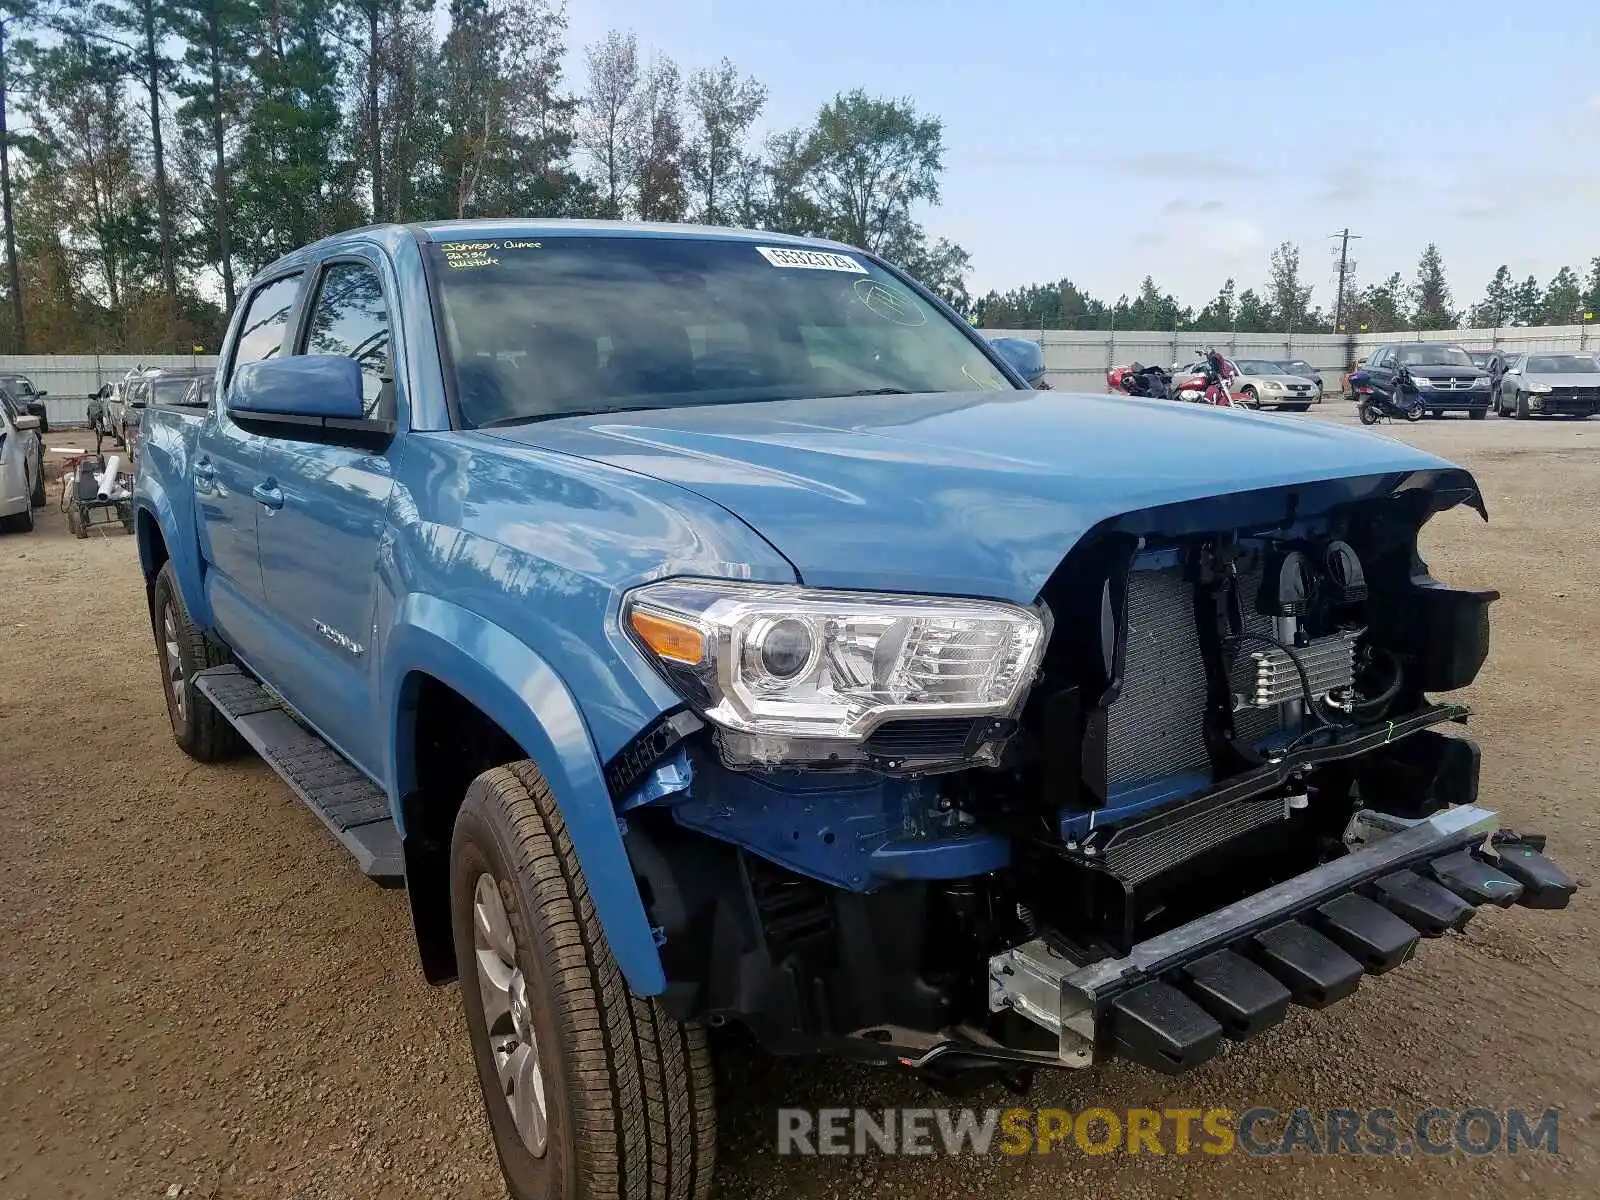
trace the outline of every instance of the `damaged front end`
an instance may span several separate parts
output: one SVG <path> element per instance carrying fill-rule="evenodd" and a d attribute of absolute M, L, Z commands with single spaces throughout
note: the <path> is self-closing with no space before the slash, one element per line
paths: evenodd
<path fill-rule="evenodd" d="M 1276 1023 L 1291 1002 L 1320 1008 L 1409 957 L 1418 939 L 1460 928 L 1481 903 L 1564 907 L 1574 888 L 1533 838 L 1507 833 L 1478 800 L 1478 747 L 1457 733 L 1468 710 L 1437 697 L 1471 684 L 1487 655 L 1491 592 L 1452 588 L 1431 577 L 1416 548 L 1419 529 L 1439 510 L 1483 502 L 1465 472 L 1443 470 L 1326 481 L 1146 509 L 1101 522 L 1067 554 L 1032 606 L 674 580 L 638 590 L 623 609 L 631 636 L 688 704 L 616 759 L 610 772 L 637 878 L 658 933 L 674 1015 L 743 1022 L 777 1052 L 826 1051 L 917 1067 L 935 1075 L 1088 1064 L 1109 1052 L 1170 1072 L 1204 1061 L 1224 1038 L 1248 1037 Z"/>

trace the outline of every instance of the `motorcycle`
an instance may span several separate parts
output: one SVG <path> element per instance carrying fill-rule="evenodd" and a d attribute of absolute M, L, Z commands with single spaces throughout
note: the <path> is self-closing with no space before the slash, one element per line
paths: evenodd
<path fill-rule="evenodd" d="M 1425 407 L 1417 386 L 1408 368 L 1402 363 L 1397 364 L 1391 392 L 1388 396 L 1381 395 L 1371 386 L 1370 378 L 1364 370 L 1353 371 L 1349 377 L 1358 399 L 1358 414 L 1361 424 L 1370 426 L 1386 419 L 1403 419 L 1409 422 L 1419 422 L 1424 415 Z"/>
<path fill-rule="evenodd" d="M 1132 364 L 1112 368 L 1107 372 L 1106 381 L 1110 390 L 1131 396 L 1162 399 L 1173 399 L 1170 373 L 1158 366 L 1145 366 L 1136 361 Z"/>
<path fill-rule="evenodd" d="M 1172 390 L 1174 399 L 1222 407 L 1234 407 L 1229 382 L 1237 373 L 1218 350 L 1209 346 L 1204 352 L 1203 359 L 1195 373 L 1173 381 Z"/>

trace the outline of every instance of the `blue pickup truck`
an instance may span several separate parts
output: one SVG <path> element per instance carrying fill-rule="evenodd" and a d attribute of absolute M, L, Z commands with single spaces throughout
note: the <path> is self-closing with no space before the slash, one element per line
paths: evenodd
<path fill-rule="evenodd" d="M 1291 1003 L 1322 1008 L 1491 904 L 1563 908 L 1574 889 L 1534 836 L 1510 832 L 1478 799 L 1479 754 L 1450 698 L 1485 662 L 1492 592 L 1446 586 L 1419 559 L 1417 533 L 1436 512 L 1484 503 L 1470 474 L 1402 443 L 1324 425 L 1154 401 L 1036 391 L 978 332 L 890 264 L 844 245 L 740 231 L 595 223 L 488 221 L 363 229 L 307 247 L 261 272 L 236 306 L 209 408 L 149 407 L 136 495 L 137 542 L 176 743 L 204 763 L 253 747 L 377 879 L 406 886 L 426 978 L 459 981 L 481 1089 L 514 1197 L 703 1197 L 712 1182 L 715 1130 L 708 1030 L 737 1022 L 773 1053 L 838 1055 L 951 1081 L 1024 1083 L 1037 1067 L 1082 1068 L 1113 1055 L 1175 1073 L 1276 1024 Z"/>

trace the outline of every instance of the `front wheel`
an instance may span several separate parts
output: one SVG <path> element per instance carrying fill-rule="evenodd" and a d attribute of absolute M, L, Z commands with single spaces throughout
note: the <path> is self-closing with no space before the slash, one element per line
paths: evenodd
<path fill-rule="evenodd" d="M 1486 419 L 1489 410 L 1485 409 L 1475 409 L 1469 411 L 1469 419 L 1477 421 Z"/>
<path fill-rule="evenodd" d="M 1246 386 L 1242 392 L 1245 404 L 1259 411 L 1262 406 L 1258 394 L 1254 388 Z"/>
<path fill-rule="evenodd" d="M 46 505 L 47 499 L 44 476 L 44 463 L 42 449 L 37 459 L 35 476 L 30 497 L 31 506 L 35 508 L 41 508 Z"/>
<path fill-rule="evenodd" d="M 526 761 L 487 771 L 472 782 L 458 814 L 451 845 L 450 894 L 458 976 L 481 1089 L 503 1173 L 513 1200 L 703 1200 L 710 1192 L 715 1152 L 715 1115 L 710 1055 L 703 1026 L 676 1022 L 654 997 L 632 997 L 600 926 L 561 813 L 538 767 Z"/>
<path fill-rule="evenodd" d="M 1419 405 L 1413 405 L 1405 410 L 1405 417 L 1408 422 L 1417 422 L 1421 420 L 1424 414 L 1424 409 Z M 1437 412 L 1433 415 L 1440 416 Z"/>

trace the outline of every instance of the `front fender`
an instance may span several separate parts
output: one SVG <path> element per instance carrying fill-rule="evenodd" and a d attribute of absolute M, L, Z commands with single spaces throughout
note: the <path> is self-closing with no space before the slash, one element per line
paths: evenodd
<path fill-rule="evenodd" d="M 658 995 L 666 987 L 661 962 L 626 851 L 600 761 L 578 707 L 562 679 L 537 653 L 504 629 L 445 599 L 414 593 L 402 599 L 384 645 L 380 678 L 382 711 L 389 715 L 391 733 L 386 770 L 396 822 L 404 832 L 398 799 L 416 786 L 401 710 L 403 683 L 409 674 L 420 670 L 452 688 L 496 722 L 539 767 L 556 797 L 606 939 L 632 991 L 638 995 Z"/>

